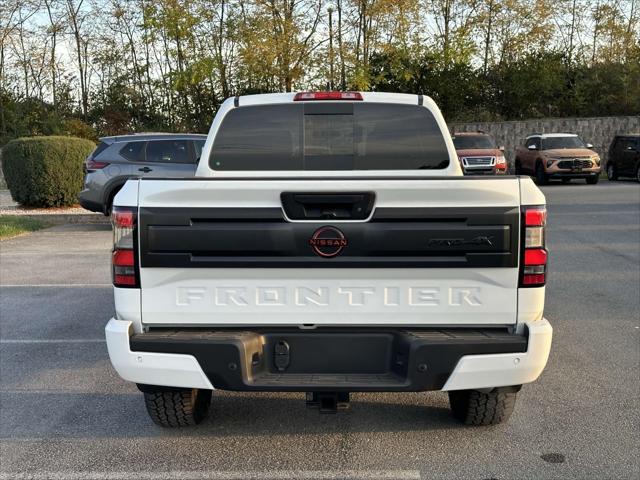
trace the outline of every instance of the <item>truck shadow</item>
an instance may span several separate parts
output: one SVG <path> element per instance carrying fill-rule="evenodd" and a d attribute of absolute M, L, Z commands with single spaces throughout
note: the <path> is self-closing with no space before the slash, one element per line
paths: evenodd
<path fill-rule="evenodd" d="M 350 409 L 333 414 L 320 413 L 317 409 L 306 408 L 304 393 L 252 393 L 216 392 L 211 407 L 210 416 L 200 428 L 214 434 L 223 435 L 238 435 L 244 433 L 249 429 L 253 435 L 293 434 L 302 432 L 307 433 L 344 433 L 347 426 L 349 431 L 367 432 L 406 431 L 419 431 L 445 428 L 449 429 L 458 425 L 450 415 L 446 394 L 405 393 L 351 393 Z"/>
<path fill-rule="evenodd" d="M 86 393 L 4 390 L 0 395 L 3 407 L 0 411 L 0 440 L 52 440 L 70 438 L 110 438 L 147 439 L 155 437 L 208 437 L 212 438 L 274 436 L 329 434 L 342 434 L 350 432 L 402 432 L 435 430 L 462 427 L 450 416 L 446 394 L 352 394 L 351 409 L 334 414 L 321 414 L 316 410 L 306 408 L 303 393 L 249 393 L 215 392 L 209 416 L 201 425 L 177 429 L 164 429 L 153 424 L 146 414 L 142 394 L 135 392 L 111 393 Z M 48 405 L 44 411 L 41 405 Z"/>

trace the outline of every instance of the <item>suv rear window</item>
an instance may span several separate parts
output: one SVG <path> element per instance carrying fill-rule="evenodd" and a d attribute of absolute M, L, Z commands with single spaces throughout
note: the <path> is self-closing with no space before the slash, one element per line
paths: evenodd
<path fill-rule="evenodd" d="M 243 171 L 306 170 L 383 170 L 442 169 L 448 166 L 449 158 L 444 138 L 431 112 L 421 106 L 374 103 L 302 103 L 239 107 L 232 110 L 226 115 L 216 136 L 209 160 L 210 167 L 215 170 Z"/>
<path fill-rule="evenodd" d="M 91 158 L 95 158 L 102 152 L 107 149 L 109 145 L 106 143 L 101 141 L 91 155 Z"/>
<path fill-rule="evenodd" d="M 146 150 L 146 162 L 165 163 L 193 163 L 193 160 L 190 155 L 187 140 L 155 140 L 153 141 L 149 141 Z"/>
<path fill-rule="evenodd" d="M 128 142 L 121 148 L 119 152 L 121 156 L 130 161 L 144 161 L 144 147 L 147 142 L 141 141 L 135 141 L 133 142 Z"/>

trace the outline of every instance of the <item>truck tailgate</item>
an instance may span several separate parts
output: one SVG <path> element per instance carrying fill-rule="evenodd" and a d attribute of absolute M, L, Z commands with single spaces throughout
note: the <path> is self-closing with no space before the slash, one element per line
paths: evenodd
<path fill-rule="evenodd" d="M 143 324 L 160 326 L 237 325 L 463 325 L 484 324 L 507 325 L 516 323 L 520 218 L 519 179 L 510 177 L 471 179 L 461 177 L 440 179 L 392 178 L 303 178 L 239 179 L 141 180 L 139 184 L 139 242 Z"/>

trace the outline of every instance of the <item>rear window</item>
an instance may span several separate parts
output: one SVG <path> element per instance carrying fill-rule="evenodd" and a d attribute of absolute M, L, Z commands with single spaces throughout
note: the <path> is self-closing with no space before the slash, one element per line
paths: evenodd
<path fill-rule="evenodd" d="M 146 142 L 140 141 L 136 141 L 132 142 L 128 142 L 121 148 L 119 152 L 121 156 L 130 161 L 144 161 L 144 149 Z"/>
<path fill-rule="evenodd" d="M 444 138 L 430 110 L 420 106 L 372 103 L 310 103 L 239 107 L 232 110 L 226 115 L 216 136 L 209 160 L 210 167 L 215 170 L 247 171 L 302 170 L 386 170 L 441 169 L 448 167 L 449 159 Z"/>
<path fill-rule="evenodd" d="M 202 153 L 203 148 L 205 143 L 205 140 L 197 140 L 193 142 L 194 146 L 195 154 L 196 159 L 199 159 Z"/>
<path fill-rule="evenodd" d="M 193 163 L 193 160 L 190 155 L 187 140 L 155 140 L 153 141 L 149 141 L 146 150 L 146 162 L 163 163 Z"/>
<path fill-rule="evenodd" d="M 109 145 L 108 144 L 104 142 L 100 142 L 94 151 L 92 152 L 91 157 L 91 158 L 95 158 L 101 153 L 108 148 Z"/>

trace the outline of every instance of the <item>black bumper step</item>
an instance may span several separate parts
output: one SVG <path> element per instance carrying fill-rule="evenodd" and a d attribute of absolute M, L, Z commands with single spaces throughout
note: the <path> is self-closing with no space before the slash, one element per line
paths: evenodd
<path fill-rule="evenodd" d="M 313 330 L 274 328 L 254 331 L 236 330 L 176 330 L 158 329 L 130 337 L 131 351 L 189 354 L 194 356 L 215 388 L 242 391 L 313 391 L 317 392 L 384 391 L 421 391 L 441 389 L 463 355 L 525 352 L 527 348 L 527 336 L 509 333 L 506 328 L 469 329 L 424 329 L 320 328 Z"/>

